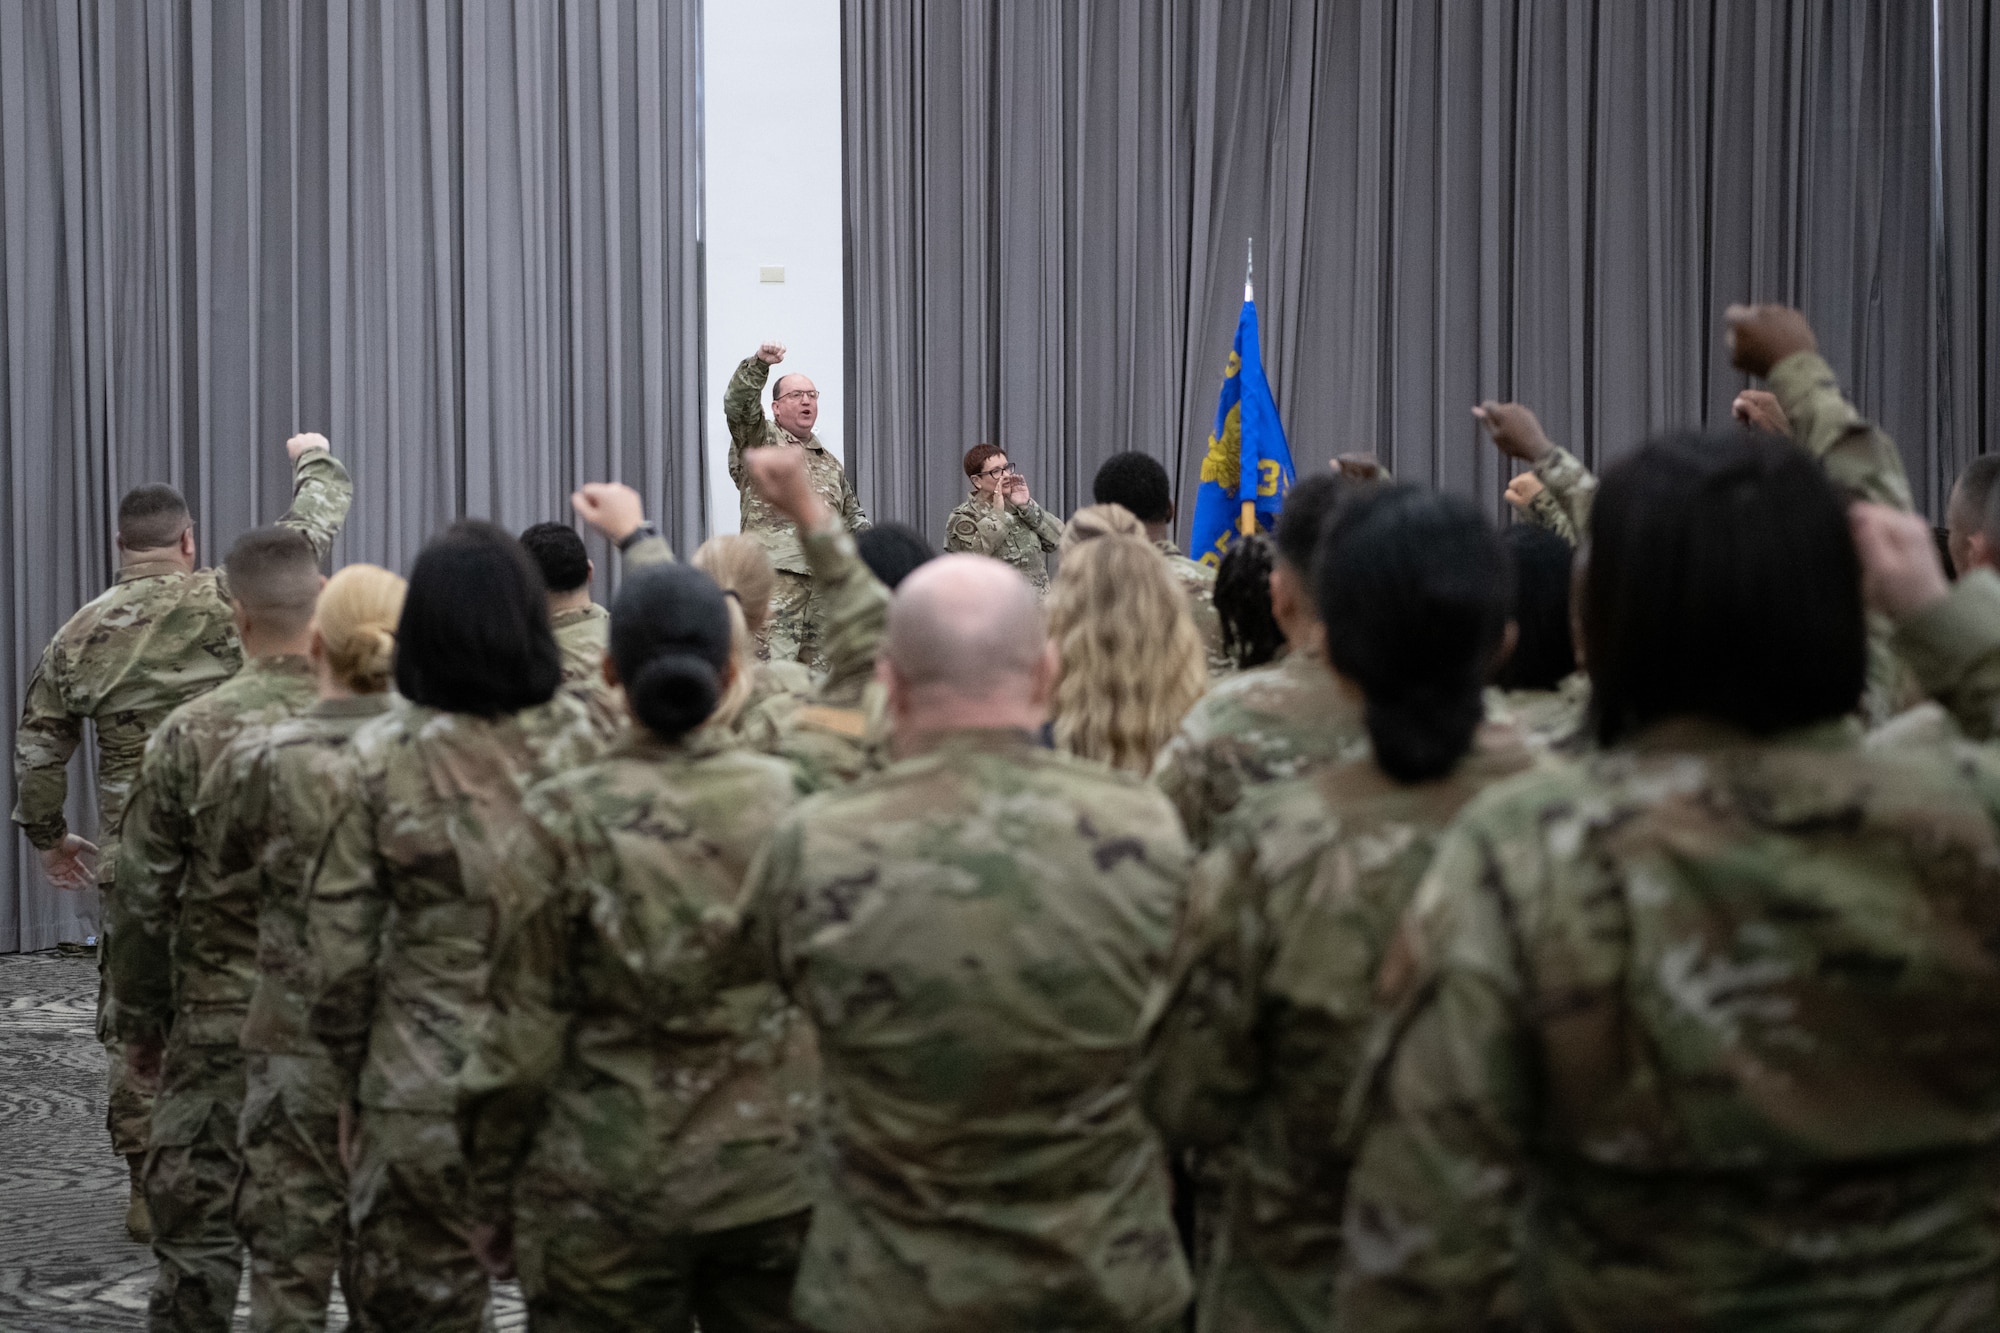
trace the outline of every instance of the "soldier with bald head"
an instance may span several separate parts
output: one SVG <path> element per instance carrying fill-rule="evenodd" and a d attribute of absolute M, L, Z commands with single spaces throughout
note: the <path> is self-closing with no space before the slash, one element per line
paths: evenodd
<path fill-rule="evenodd" d="M 796 373 L 779 374 L 771 386 L 771 414 L 763 412 L 762 394 L 773 367 L 784 360 L 786 349 L 773 341 L 739 364 L 724 393 L 724 410 L 731 436 L 729 471 L 741 494 L 741 531 L 763 542 L 776 577 L 768 619 L 759 634 L 759 650 L 772 661 L 799 660 L 818 670 L 826 669 L 821 641 L 826 612 L 813 593 L 812 573 L 796 525 L 770 506 L 748 481 L 746 453 L 761 448 L 797 449 L 803 453 L 812 488 L 851 534 L 872 526 L 839 460 L 827 451 L 814 430 L 819 411 L 820 392 L 809 377 Z"/>
<path fill-rule="evenodd" d="M 925 564 L 902 582 L 891 604 L 880 671 L 893 721 L 897 760 L 880 773 L 808 802 L 781 827 L 749 876 L 744 939 L 814 1026 L 823 1063 L 820 1190 L 793 1297 L 796 1317 L 827 1332 L 910 1333 L 971 1328 L 1166 1329 L 1187 1301 L 1189 1281 L 1173 1228 L 1165 1154 L 1135 1101 L 1139 1011 L 1161 972 L 1189 851 L 1169 803 L 1145 783 L 1038 745 L 1058 670 L 1033 588 L 1015 571 L 987 557 L 956 553 Z"/>

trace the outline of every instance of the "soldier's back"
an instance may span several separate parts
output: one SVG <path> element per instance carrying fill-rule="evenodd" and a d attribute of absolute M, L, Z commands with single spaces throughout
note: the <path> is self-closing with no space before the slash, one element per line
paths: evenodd
<path fill-rule="evenodd" d="M 1024 732 L 963 732 L 848 789 L 811 801 L 776 837 L 754 892 L 780 976 L 818 1031 L 827 1099 L 823 1131 L 831 1179 L 817 1206 L 794 1301 L 801 1318 L 828 1330 L 925 1330 L 979 1327 L 1139 1329 L 1161 1327 L 1185 1301 L 1188 1280 L 1172 1228 L 1164 1153 L 1136 1104 L 1137 1017 L 1162 963 L 1185 874 L 1185 845 L 1162 797 L 1145 785 L 1037 747 Z"/>
<path fill-rule="evenodd" d="M 1412 1160 L 1405 1115 L 1470 1126 L 1486 1114 L 1522 1139 L 1533 1208 L 1519 1255 L 1521 1291 L 1573 1327 L 1774 1329 L 1991 1328 L 2000 1310 L 2000 1228 L 1992 1208 L 2000 1148 L 2000 761 L 1969 746 L 1866 750 L 1847 722 L 1760 742 L 1699 723 L 1668 723 L 1622 749 L 1520 778 L 1470 806 L 1440 855 L 1411 915 L 1420 958 L 1438 960 L 1399 989 L 1424 994 L 1394 1055 L 1395 1107 L 1373 1121 L 1347 1218 L 1370 1217 L 1393 1195 L 1400 1237 L 1439 1218 L 1432 1235 L 1392 1256 L 1379 1227 L 1358 1247 L 1372 1271 L 1343 1293 L 1343 1318 L 1391 1320 L 1415 1291 L 1441 1319 L 1449 1301 L 1485 1297 L 1458 1284 L 1506 1248 L 1489 1213 L 1507 1170 L 1447 1128 L 1423 1178 L 1400 1174 Z M 1485 1180 L 1478 1198 L 1443 1182 Z M 1432 1095 L 1455 1086 L 1449 1113 Z"/>
<path fill-rule="evenodd" d="M 1282 661 L 1223 680 L 1199 700 L 1156 760 L 1153 780 L 1174 804 L 1195 847 L 1206 847 L 1218 820 L 1234 808 L 1250 787 L 1300 777 L 1320 768 L 1368 753 L 1367 735 L 1359 697 L 1343 689 L 1323 660 L 1294 652 Z"/>
<path fill-rule="evenodd" d="M 106 879 L 114 877 L 117 832 L 149 738 L 175 709 L 217 687 L 237 673 L 243 656 L 217 570 L 186 571 L 167 562 L 127 567 L 113 586 L 78 611 L 54 637 L 42 664 L 70 716 L 92 718 L 98 735 L 101 868 Z"/>

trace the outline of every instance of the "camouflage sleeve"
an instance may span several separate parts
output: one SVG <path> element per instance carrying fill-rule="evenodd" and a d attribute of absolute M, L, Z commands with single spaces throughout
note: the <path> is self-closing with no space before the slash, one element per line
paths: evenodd
<path fill-rule="evenodd" d="M 770 373 L 770 366 L 754 355 L 739 364 L 727 385 L 724 396 L 725 417 L 731 439 L 728 467 L 732 481 L 741 489 L 746 483 L 747 474 L 742 459 L 743 450 L 763 443 L 767 423 L 762 404 L 762 393 Z"/>
<path fill-rule="evenodd" d="M 321 561 L 328 557 L 333 543 L 343 527 L 352 502 L 353 490 L 351 479 L 344 465 L 327 450 L 315 448 L 303 453 L 295 463 L 293 499 L 289 511 L 277 521 L 279 525 L 296 529 L 308 537 Z"/>
<path fill-rule="evenodd" d="M 732 945 L 717 956 L 718 989 L 766 980 L 788 991 L 793 979 L 786 958 L 780 914 L 782 905 L 796 881 L 802 850 L 801 829 L 796 814 L 781 824 L 750 864 L 735 921 Z"/>
<path fill-rule="evenodd" d="M 1976 569 L 1957 580 L 1944 600 L 1900 621 L 1895 627 L 1893 645 L 1896 655 L 1911 668 L 1925 693 L 1943 705 L 1969 738 L 1988 741 L 2000 736 L 2000 576 L 1988 569 Z"/>
<path fill-rule="evenodd" d="M 622 553 L 627 570 L 677 563 L 674 552 L 664 537 L 655 534 L 644 538 L 632 544 L 630 548 Z"/>
<path fill-rule="evenodd" d="M 107 976 L 113 997 L 116 1035 L 130 1044 L 162 1040 L 173 1020 L 171 939 L 188 865 L 187 849 L 192 828 L 191 786 L 198 778 L 198 763 L 187 737 L 170 722 L 149 740 L 123 823 L 116 873 L 116 891 L 108 897 Z"/>
<path fill-rule="evenodd" d="M 1526 521 L 1552 532 L 1573 547 L 1579 543 L 1581 535 L 1572 523 L 1568 514 L 1548 489 L 1544 488 L 1536 493 L 1522 512 Z"/>
<path fill-rule="evenodd" d="M 366 1053 L 376 1002 L 379 958 L 390 902 L 376 853 L 374 811 L 364 792 L 357 794 L 336 819 L 312 873 L 307 890 L 307 937 L 311 971 L 309 1024 L 347 1080 L 348 1095 L 352 1096 Z M 367 786 L 365 774 L 358 786 Z"/>
<path fill-rule="evenodd" d="M 1443 1328 L 1514 1329 L 1521 1326 L 1514 1285 L 1514 1237 L 1520 1203 L 1530 1070 L 1519 1012 L 1522 990 L 1515 948 L 1484 839 L 1463 827 L 1446 838 L 1383 969 L 1389 1011 L 1353 1101 L 1349 1141 L 1359 1140 L 1341 1227 L 1345 1244 L 1336 1297 L 1336 1326 L 1396 1333 Z"/>
<path fill-rule="evenodd" d="M 1235 1138 L 1261 1078 L 1256 1037 L 1258 1000 L 1273 944 L 1253 845 L 1239 835 L 1210 851 L 1197 863 L 1164 980 L 1141 1023 L 1146 1034 L 1140 1077 L 1141 1096 L 1150 1118 L 1171 1144 L 1215 1147 Z"/>
<path fill-rule="evenodd" d="M 829 670 L 819 696 L 822 703 L 850 705 L 858 700 L 874 672 L 877 652 L 885 633 L 890 593 L 860 558 L 851 532 L 836 520 L 801 534 L 801 541 L 825 615 L 822 646 Z"/>
<path fill-rule="evenodd" d="M 1544 486 L 1543 496 L 1561 515 L 1578 539 L 1588 533 L 1590 514 L 1598 482 L 1594 474 L 1577 458 L 1566 450 L 1556 446 L 1550 455 L 1534 466 L 1534 473 Z"/>
<path fill-rule="evenodd" d="M 1769 383 L 1789 421 L 1793 439 L 1818 460 L 1835 483 L 1850 495 L 1908 511 L 1914 507 L 1902 457 L 1893 439 L 1863 417 L 1843 395 L 1831 367 L 1815 352 L 1798 352 L 1771 369 Z"/>
<path fill-rule="evenodd" d="M 841 521 L 850 533 L 860 533 L 872 527 L 872 523 L 859 501 L 857 493 L 843 466 L 842 473 L 842 494 Z"/>
<path fill-rule="evenodd" d="M 944 545 L 946 553 L 967 553 L 996 556 L 1004 541 L 1006 531 L 997 510 L 980 511 L 962 504 L 948 517 Z"/>
<path fill-rule="evenodd" d="M 531 792 L 523 822 L 508 839 L 495 901 L 509 905 L 496 927 L 489 983 L 490 1010 L 460 1075 L 457 1108 L 460 1133 L 468 1165 L 475 1216 L 488 1219 L 504 1218 L 513 1181 L 544 1118 L 546 1092 L 563 1057 L 572 1007 L 559 980 L 569 973 L 564 856 L 547 827 L 547 806 Z"/>
<path fill-rule="evenodd" d="M 58 846 L 69 832 L 63 809 L 68 790 L 67 764 L 82 739 L 82 719 L 70 713 L 60 685 L 63 660 L 58 643 L 50 642 L 30 681 L 15 741 L 15 775 L 17 802 L 12 815 L 34 847 L 41 851 Z"/>
<path fill-rule="evenodd" d="M 1198 849 L 1207 848 L 1210 838 L 1207 815 L 1205 763 L 1201 745 L 1183 728 L 1169 739 L 1157 756 L 1150 780 L 1175 807 L 1191 845 Z"/>
<path fill-rule="evenodd" d="M 1014 510 L 1033 532 L 1044 552 L 1054 552 L 1058 550 L 1065 525 L 1031 499 L 1026 505 L 1016 506 Z"/>

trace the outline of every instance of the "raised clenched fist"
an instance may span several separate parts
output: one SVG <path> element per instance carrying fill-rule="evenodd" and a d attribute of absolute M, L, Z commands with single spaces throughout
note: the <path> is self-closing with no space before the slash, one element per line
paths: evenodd
<path fill-rule="evenodd" d="M 768 366 L 778 364 L 784 360 L 786 353 L 786 347 L 781 343 L 767 341 L 761 345 L 756 354 L 757 358 Z"/>
<path fill-rule="evenodd" d="M 1471 410 L 1504 455 L 1531 464 L 1538 463 L 1553 453 L 1555 446 L 1547 438 L 1534 412 L 1522 404 L 1487 400 Z"/>
<path fill-rule="evenodd" d="M 1734 367 L 1752 375 L 1766 378 L 1774 367 L 1789 357 L 1803 351 L 1817 351 L 1816 337 L 1804 315 L 1796 309 L 1778 304 L 1730 305 L 1725 312 L 1725 337 Z"/>

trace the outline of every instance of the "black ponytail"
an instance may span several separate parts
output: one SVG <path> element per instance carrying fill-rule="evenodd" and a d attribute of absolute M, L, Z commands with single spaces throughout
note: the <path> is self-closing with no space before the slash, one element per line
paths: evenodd
<path fill-rule="evenodd" d="M 627 577 L 611 608 L 610 653 L 635 716 L 661 739 L 677 740 L 702 724 L 713 713 L 723 692 L 723 675 L 731 654 L 731 627 L 725 596 L 706 573 L 685 565 L 650 566 Z"/>
<path fill-rule="evenodd" d="M 1363 690 L 1366 722 L 1378 766 L 1398 782 L 1415 783 L 1447 776 L 1468 751 L 1483 715 L 1483 691 L 1509 617 L 1513 589 L 1511 561 L 1491 525 L 1467 500 L 1407 486 L 1386 486 L 1352 492 L 1329 521 L 1315 560 L 1315 588 L 1333 666 Z"/>

